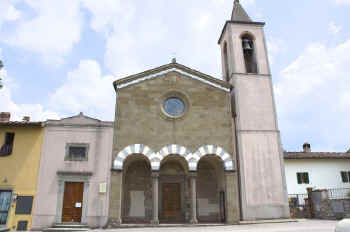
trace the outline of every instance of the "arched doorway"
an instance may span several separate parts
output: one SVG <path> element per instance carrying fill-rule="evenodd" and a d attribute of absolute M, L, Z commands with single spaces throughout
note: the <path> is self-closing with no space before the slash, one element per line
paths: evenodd
<path fill-rule="evenodd" d="M 218 156 L 212 155 L 206 155 L 200 159 L 197 169 L 197 213 L 199 222 L 224 222 L 225 216 L 225 191 L 225 187 L 224 168 L 222 160 Z"/>
<path fill-rule="evenodd" d="M 165 223 L 174 223 L 185 222 L 189 221 L 190 215 L 190 190 L 188 174 L 188 168 L 187 161 L 182 157 L 178 155 L 169 155 L 162 161 L 160 169 L 159 182 L 159 216 L 160 222 Z"/>
<path fill-rule="evenodd" d="M 152 211 L 152 190 L 151 167 L 150 163 L 146 157 L 142 155 L 131 155 L 124 161 L 123 180 L 123 186 L 122 209 L 122 221 L 126 223 L 148 223 L 151 221 L 153 212 Z"/>

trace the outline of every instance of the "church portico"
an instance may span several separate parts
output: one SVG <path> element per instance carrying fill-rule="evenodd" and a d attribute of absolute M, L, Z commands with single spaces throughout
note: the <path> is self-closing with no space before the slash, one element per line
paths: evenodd
<path fill-rule="evenodd" d="M 167 145 L 162 148 L 157 152 L 154 152 L 149 146 L 141 144 L 134 144 L 126 147 L 119 152 L 115 159 L 113 163 L 113 168 L 116 170 L 123 170 L 124 163 L 127 157 L 134 154 L 141 154 L 145 156 L 150 162 L 152 171 L 159 171 L 162 160 L 168 156 L 172 154 L 177 154 L 185 159 L 188 165 L 189 171 L 197 171 L 197 167 L 199 160 L 203 157 L 207 155 L 216 155 L 224 162 L 224 166 L 225 170 L 230 171 L 234 170 L 234 166 L 232 156 L 219 146 L 215 145 L 207 145 L 199 147 L 193 154 L 190 150 L 183 146 L 175 144 Z"/>
<path fill-rule="evenodd" d="M 231 156 L 220 147 L 212 145 L 201 146 L 196 152 L 192 153 L 186 147 L 178 145 L 170 145 L 163 147 L 160 151 L 155 153 L 151 148 L 145 145 L 136 144 L 128 146 L 118 153 L 114 161 L 114 174 L 122 176 L 122 181 L 117 191 L 122 191 L 120 202 L 121 215 L 120 220 L 114 220 L 118 223 L 149 223 L 153 224 L 166 223 L 190 223 L 194 224 L 204 222 L 220 223 L 225 221 L 225 180 L 224 176 L 226 164 L 227 172 L 231 172 L 233 169 L 232 159 L 226 158 Z M 111 190 L 112 194 L 111 198 L 111 202 L 117 201 L 114 196 L 115 190 Z M 110 211 L 118 212 L 118 208 Z"/>

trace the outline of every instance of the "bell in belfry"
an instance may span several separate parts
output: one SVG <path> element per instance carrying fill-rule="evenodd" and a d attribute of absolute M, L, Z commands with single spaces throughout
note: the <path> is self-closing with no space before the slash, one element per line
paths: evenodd
<path fill-rule="evenodd" d="M 253 49 L 251 45 L 249 40 L 247 39 L 243 39 L 243 49 L 249 51 Z"/>

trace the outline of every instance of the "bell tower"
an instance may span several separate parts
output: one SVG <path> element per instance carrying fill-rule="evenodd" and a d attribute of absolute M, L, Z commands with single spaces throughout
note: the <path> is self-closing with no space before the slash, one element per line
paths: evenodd
<path fill-rule="evenodd" d="M 222 57 L 222 73 L 225 81 L 229 82 L 233 87 L 231 93 L 233 117 L 235 134 L 233 143 L 235 144 L 239 177 L 241 216 L 241 220 L 257 220 L 262 219 L 289 218 L 289 210 L 285 177 L 283 154 L 278 126 L 272 83 L 264 32 L 265 22 L 253 22 L 238 0 L 235 0 L 231 18 L 226 22 L 219 40 Z"/>

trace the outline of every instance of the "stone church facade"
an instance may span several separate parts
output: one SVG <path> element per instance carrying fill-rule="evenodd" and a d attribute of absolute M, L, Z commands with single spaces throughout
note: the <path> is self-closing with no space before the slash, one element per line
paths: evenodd
<path fill-rule="evenodd" d="M 109 210 L 109 226 L 115 226 L 124 223 L 179 223 L 222 222 L 233 225 L 241 220 L 284 218 L 289 217 L 289 213 L 279 130 L 277 124 L 271 77 L 267 55 L 263 29 L 264 23 L 252 22 L 238 1 L 235 2 L 231 20 L 226 23 L 219 40 L 222 53 L 223 81 L 179 64 L 174 60 L 169 64 L 115 81 L 116 101 L 113 154 L 113 162 L 111 174 Z"/>

